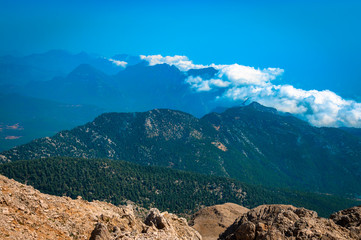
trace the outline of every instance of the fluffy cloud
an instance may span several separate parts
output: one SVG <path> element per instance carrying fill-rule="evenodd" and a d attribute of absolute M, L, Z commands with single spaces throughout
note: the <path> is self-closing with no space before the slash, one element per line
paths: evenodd
<path fill-rule="evenodd" d="M 163 64 L 165 63 L 169 65 L 173 65 L 175 66 L 182 71 L 187 71 L 190 69 L 199 69 L 207 67 L 204 65 L 196 65 L 185 56 L 176 55 L 174 56 L 168 56 L 164 57 L 160 55 L 149 55 L 147 56 L 143 55 L 139 55 L 142 60 L 148 61 L 149 65 L 151 66 L 159 64 Z"/>
<path fill-rule="evenodd" d="M 170 56 L 164 57 L 160 55 L 150 55 L 148 56 L 141 56 L 142 59 L 148 61 L 150 65 L 162 64 L 164 63 L 175 66 L 182 71 L 187 71 L 190 69 L 199 69 L 208 67 L 212 67 L 219 71 L 212 79 L 203 79 L 199 76 L 190 76 L 185 80 L 191 87 L 197 91 L 209 91 L 220 88 L 226 89 L 225 93 L 221 96 L 216 97 L 220 101 L 226 101 L 237 102 L 247 100 L 252 101 L 256 101 L 266 106 L 273 107 L 282 112 L 289 112 L 302 118 L 315 126 L 319 126 L 338 127 L 342 126 L 353 127 L 361 127 L 361 104 L 351 100 L 346 100 L 331 91 L 327 90 L 322 91 L 297 89 L 290 85 L 276 85 L 271 82 L 283 74 L 283 69 L 275 68 L 256 69 L 256 68 L 237 64 L 227 65 L 219 65 L 215 64 L 207 65 L 196 65 L 185 56 Z"/>
<path fill-rule="evenodd" d="M 333 92 L 328 90 L 321 91 L 313 90 L 308 91 L 295 88 L 289 85 L 274 85 L 270 84 L 267 86 L 248 86 L 239 88 L 235 87 L 228 89 L 226 93 L 221 98 L 226 99 L 230 99 L 234 101 L 248 99 L 252 101 L 256 101 L 266 106 L 273 107 L 280 111 L 295 114 L 311 123 L 312 125 L 322 127 L 320 126 L 337 127 L 343 126 L 352 127 L 361 127 L 361 104 L 351 100 L 345 100 Z"/>
<path fill-rule="evenodd" d="M 235 64 L 230 65 L 215 65 L 217 70 L 219 70 L 218 75 L 219 78 L 226 79 L 233 83 L 233 85 L 237 86 L 244 85 L 266 85 L 270 81 L 276 79 L 276 77 L 282 74 L 284 70 L 277 68 L 269 68 L 261 70 L 260 69 L 256 69 L 252 67 Z"/>
<path fill-rule="evenodd" d="M 190 84 L 192 88 L 194 88 L 198 91 L 209 91 L 213 88 L 215 87 L 218 88 L 225 88 L 232 84 L 228 81 L 224 81 L 220 79 L 216 79 L 204 80 L 200 77 L 199 76 L 193 77 L 195 76 L 189 76 L 186 80 L 185 79 L 186 83 Z"/>
<path fill-rule="evenodd" d="M 209 65 L 195 64 L 185 56 L 176 55 L 174 56 L 150 55 L 146 56 L 144 55 L 140 55 L 140 58 L 148 62 L 150 66 L 167 63 L 166 64 L 175 66 L 181 71 L 187 71 L 191 69 L 200 69 L 210 67 L 212 67 L 218 71 L 214 80 L 208 83 L 212 85 L 222 87 L 231 85 L 229 83 L 236 86 L 253 84 L 256 85 L 264 85 L 283 73 L 283 69 L 275 68 L 260 69 L 256 69 L 252 67 L 240 65 L 239 64 L 225 65 L 211 64 Z M 193 77 L 189 77 L 189 79 L 185 80 L 195 88 L 199 86 L 198 90 L 202 90 L 203 85 L 192 85 Z"/>
<path fill-rule="evenodd" d="M 124 61 L 121 61 L 110 58 L 109 60 L 108 58 L 109 61 L 118 66 L 125 68 L 128 63 Z"/>

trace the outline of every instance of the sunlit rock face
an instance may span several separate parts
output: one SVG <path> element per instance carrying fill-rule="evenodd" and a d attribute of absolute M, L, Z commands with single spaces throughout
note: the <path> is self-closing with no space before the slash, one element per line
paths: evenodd
<path fill-rule="evenodd" d="M 332 219 L 319 218 L 316 212 L 302 208 L 297 208 L 290 205 L 261 205 L 240 216 L 219 238 L 221 240 L 254 240 L 269 239 L 271 240 L 282 239 L 360 239 L 361 235 L 356 233 L 351 227 L 345 227 L 339 224 L 339 223 L 336 219 L 346 218 L 350 220 L 348 226 L 357 221 L 360 222 L 360 216 L 359 214 L 356 221 L 356 215 L 354 210 L 344 210 L 338 213 L 336 213 Z"/>
<path fill-rule="evenodd" d="M 43 194 L 31 187 L 17 182 L 0 175 L 0 239 L 95 239 L 111 240 L 116 239 L 142 239 L 146 240 L 159 239 L 192 240 L 200 240 L 201 236 L 193 228 L 189 227 L 185 219 L 177 217 L 176 215 L 165 212 L 161 213 L 156 209 L 151 209 L 145 221 L 136 214 L 131 205 L 117 207 L 109 203 L 98 201 L 88 202 L 79 197 L 75 200 L 68 197 L 60 197 Z"/>

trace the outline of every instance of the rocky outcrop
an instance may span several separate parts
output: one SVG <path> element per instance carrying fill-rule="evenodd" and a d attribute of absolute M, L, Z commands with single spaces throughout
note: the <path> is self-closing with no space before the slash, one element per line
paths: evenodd
<path fill-rule="evenodd" d="M 332 240 L 359 239 L 361 238 L 361 236 L 353 234 L 346 228 L 337 224 L 332 219 L 319 218 L 316 212 L 302 208 L 297 208 L 290 205 L 261 205 L 240 216 L 224 233 L 220 235 L 220 240 L 257 240 L 266 239 L 270 240 L 287 239 L 328 239 Z"/>
<path fill-rule="evenodd" d="M 0 175 L 0 239 L 69 239 L 114 240 L 118 239 L 129 240 L 152 240 L 156 239 L 163 240 L 201 240 L 202 236 L 187 224 L 186 220 L 168 212 L 162 212 L 154 208 L 142 219 L 144 209 L 138 214 L 135 207 L 131 205 L 117 207 L 109 203 L 98 201 L 88 202 L 79 197 L 75 200 L 68 197 L 59 197 L 41 193 L 33 188 Z M 198 212 L 191 221 L 193 226 L 201 231 L 206 239 L 214 239 L 220 228 L 225 228 L 234 216 L 240 215 L 226 231 L 220 235 L 219 240 L 253 240 L 266 239 L 270 240 L 287 239 L 317 239 L 330 240 L 361 239 L 361 206 L 340 211 L 332 215 L 330 219 L 319 218 L 316 212 L 302 208 L 297 208 L 290 205 L 264 205 L 248 210 L 234 204 L 225 204 L 206 208 Z"/>
<path fill-rule="evenodd" d="M 351 233 L 351 236 L 356 239 L 361 239 L 361 206 L 356 206 L 358 207 L 355 207 L 343 210 L 340 211 L 331 215 L 330 218 L 332 220 L 337 224 L 348 229 Z"/>
<path fill-rule="evenodd" d="M 189 223 L 192 227 L 198 231 L 202 236 L 203 240 L 214 240 L 218 239 L 219 234 L 223 233 L 240 215 L 249 211 L 249 209 L 233 203 L 224 203 L 226 204 L 216 205 L 204 208 L 195 213 Z"/>
<path fill-rule="evenodd" d="M 141 229 L 136 229 L 132 231 L 122 229 L 107 222 L 98 223 L 92 233 L 90 240 L 119 240 L 117 239 L 131 240 L 135 239 L 140 240 L 151 240 L 156 239 L 163 240 L 202 240 L 201 235 L 189 226 L 184 218 L 180 218 L 173 214 L 166 212 L 161 213 L 157 208 L 152 208 L 149 213 L 145 220 L 141 225 Z"/>
<path fill-rule="evenodd" d="M 193 228 L 189 227 L 185 219 L 177 217 L 176 215 L 165 212 L 161 213 L 156 209 L 152 209 L 147 217 L 146 223 L 135 214 L 132 205 L 117 207 L 109 203 L 98 201 L 88 202 L 80 198 L 74 200 L 67 197 L 60 197 L 44 194 L 31 187 L 17 182 L 0 175 L 0 239 L 90 239 L 95 240 L 132 239 L 147 240 L 155 239 L 190 240 L 188 239 L 200 240 L 201 236 Z"/>

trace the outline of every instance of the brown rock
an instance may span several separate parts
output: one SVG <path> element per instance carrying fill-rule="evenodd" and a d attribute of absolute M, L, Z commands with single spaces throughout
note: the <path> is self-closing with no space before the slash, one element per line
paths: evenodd
<path fill-rule="evenodd" d="M 152 208 L 149 213 L 147 217 L 146 218 L 144 223 L 149 226 L 154 226 L 158 229 L 162 229 L 169 228 L 169 224 L 163 215 L 162 216 L 158 209 L 154 208 Z"/>
<path fill-rule="evenodd" d="M 106 226 L 104 224 L 100 223 L 98 223 L 93 231 L 92 230 L 91 236 L 89 240 L 109 240 L 111 237 Z"/>
<path fill-rule="evenodd" d="M 142 240 L 165 239 L 174 240 L 201 240 L 201 235 L 188 225 L 185 219 L 177 217 L 176 215 L 167 213 L 161 213 L 156 209 L 152 209 L 147 219 L 155 225 L 151 227 L 143 223 L 143 220 L 136 216 L 132 206 L 123 206 L 117 207 L 109 203 L 97 201 L 88 202 L 79 198 L 75 200 L 65 197 L 59 197 L 41 193 L 30 186 L 25 185 L 0 175 L 0 239 L 25 239 L 23 240 L 42 239 L 77 239 L 108 240 L 122 239 L 125 240 L 135 239 Z"/>
<path fill-rule="evenodd" d="M 361 239 L 361 206 L 357 206 L 355 207 L 343 210 L 340 211 L 331 215 L 330 218 L 332 220 L 337 224 L 348 229 L 351 233 L 354 238 L 357 239 Z"/>
<path fill-rule="evenodd" d="M 330 219 L 319 218 L 316 212 L 302 208 L 297 208 L 290 205 L 261 205 L 243 214 L 223 233 L 219 237 L 220 240 L 258 240 L 265 239 L 269 240 L 288 239 L 296 240 L 297 239 L 338 239 L 343 240 L 348 239 L 360 239 L 360 236 L 356 238 L 352 235 L 350 231 L 336 224 Z"/>
<path fill-rule="evenodd" d="M 233 203 L 224 203 L 226 204 L 212 206 L 203 208 L 193 215 L 191 220 L 190 225 L 199 232 L 204 240 L 216 240 L 220 234 L 226 230 L 240 215 L 249 211 L 249 209 Z"/>

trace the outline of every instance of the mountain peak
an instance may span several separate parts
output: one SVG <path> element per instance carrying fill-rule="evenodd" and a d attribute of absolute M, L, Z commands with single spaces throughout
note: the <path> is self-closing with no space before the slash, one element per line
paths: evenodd
<path fill-rule="evenodd" d="M 188 76 L 198 76 L 204 79 L 210 79 L 214 77 L 214 76 L 218 71 L 212 67 L 206 67 L 208 68 L 195 69 L 191 69 L 187 71 Z"/>
<path fill-rule="evenodd" d="M 253 102 L 246 106 L 245 107 L 245 108 L 250 109 L 252 109 L 263 112 L 278 113 L 278 112 L 275 108 L 269 107 L 267 107 L 257 102 L 253 101 Z"/>
<path fill-rule="evenodd" d="M 106 74 L 89 64 L 80 64 L 80 65 L 76 67 L 73 71 L 69 73 L 68 77 L 72 78 L 75 77 L 77 78 L 82 77 L 80 78 L 87 77 L 93 78 L 96 76 L 99 78 L 106 79 L 108 76 Z"/>
<path fill-rule="evenodd" d="M 278 114 L 278 112 L 275 108 L 267 107 L 257 102 L 253 102 L 249 104 L 244 106 L 242 106 L 232 107 L 223 112 L 226 113 L 234 113 L 247 111 L 260 112 L 267 113 Z"/>
<path fill-rule="evenodd" d="M 72 73 L 87 72 L 94 72 L 98 71 L 98 70 L 94 68 L 94 67 L 89 64 L 81 64 L 75 68 L 71 73 L 72 75 Z"/>

